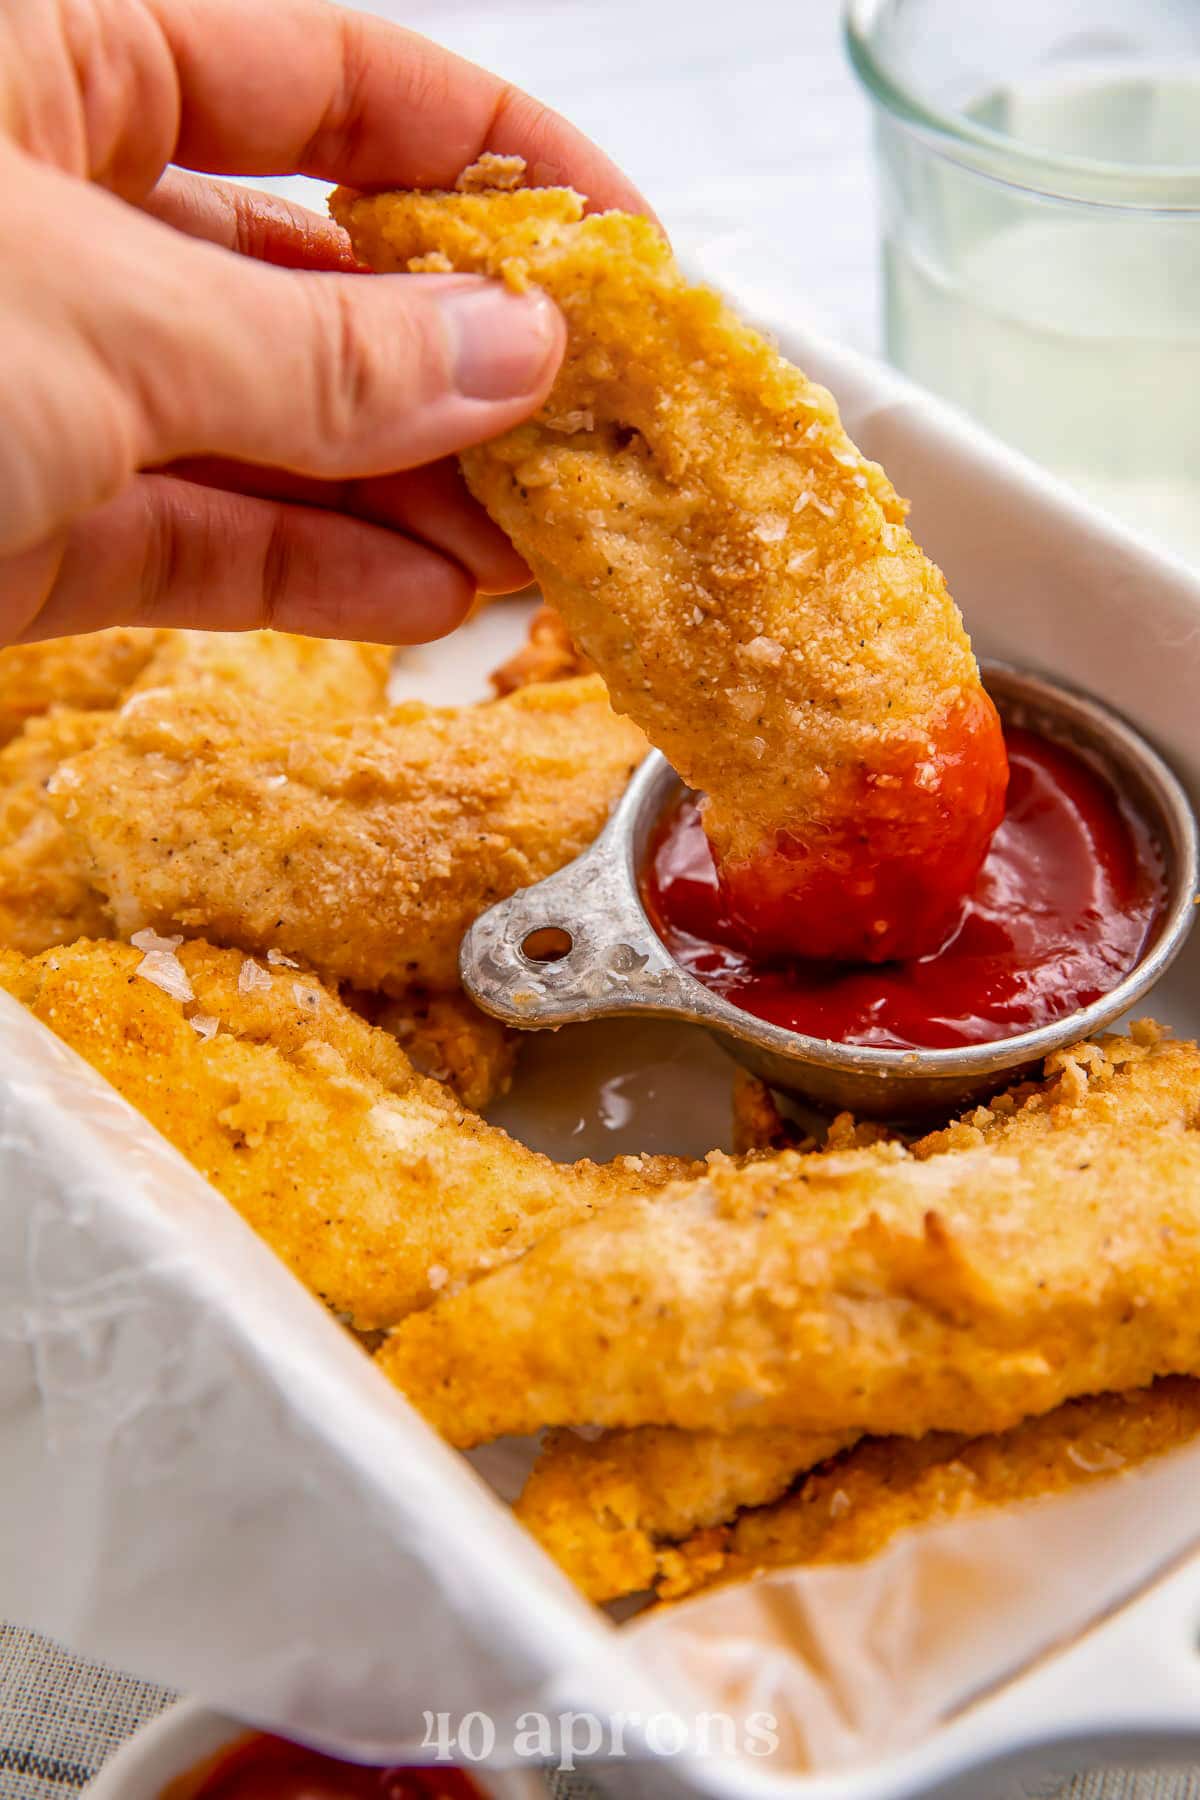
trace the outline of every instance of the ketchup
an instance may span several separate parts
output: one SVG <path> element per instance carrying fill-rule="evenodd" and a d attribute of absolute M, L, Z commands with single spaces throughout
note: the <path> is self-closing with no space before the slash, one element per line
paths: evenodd
<path fill-rule="evenodd" d="M 1006 730 L 1010 775 L 1005 812 L 973 888 L 940 948 L 917 959 L 861 966 L 806 960 L 760 960 L 745 949 L 723 898 L 695 796 L 686 795 L 660 824 L 643 873 L 643 898 L 656 929 L 678 961 L 706 985 L 737 1006 L 771 1023 L 812 1036 L 856 1045 L 907 1049 L 953 1047 L 1009 1037 L 1053 1022 L 1110 991 L 1137 962 L 1162 908 L 1166 894 L 1163 865 L 1146 826 L 1096 767 L 1077 754 L 1023 728 Z"/>
<path fill-rule="evenodd" d="M 467 1775 L 454 1767 L 373 1769 L 346 1763 L 269 1735 L 253 1735 L 221 1754 L 215 1761 L 169 1785 L 160 1800 L 484 1800 L 481 1788 Z"/>

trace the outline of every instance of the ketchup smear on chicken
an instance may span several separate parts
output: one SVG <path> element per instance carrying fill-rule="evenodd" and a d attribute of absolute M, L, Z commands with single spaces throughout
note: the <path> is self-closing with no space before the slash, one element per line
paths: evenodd
<path fill-rule="evenodd" d="M 849 962 L 879 962 L 923 956 L 943 943 L 975 882 L 1004 811 L 1008 769 L 1002 725 L 993 701 L 981 687 L 974 687 L 919 741 L 879 742 L 869 762 L 829 770 L 827 804 L 818 828 L 801 835 L 780 828 L 743 861 L 720 853 L 717 864 L 727 925 L 760 957 L 801 956 Z"/>

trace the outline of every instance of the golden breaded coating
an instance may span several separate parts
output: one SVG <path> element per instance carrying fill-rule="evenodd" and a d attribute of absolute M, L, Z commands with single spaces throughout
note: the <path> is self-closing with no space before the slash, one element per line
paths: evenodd
<path fill-rule="evenodd" d="M 10 740 L 29 720 L 59 706 L 85 711 L 114 709 L 132 689 L 214 682 L 254 690 L 265 705 L 282 705 L 321 719 L 376 709 L 384 704 L 391 653 L 386 647 L 305 638 L 281 632 L 214 633 L 136 628 L 118 628 L 0 649 L 0 745 Z"/>
<path fill-rule="evenodd" d="M 9 742 L 29 720 L 59 706 L 85 711 L 109 709 L 116 706 L 159 648 L 175 634 L 168 631 L 142 628 L 116 628 L 99 632 L 0 648 L 0 745 Z"/>
<path fill-rule="evenodd" d="M 530 621 L 526 642 L 490 675 L 489 682 L 498 696 L 504 696 L 533 683 L 567 679 L 591 672 L 591 665 L 575 646 L 560 615 L 550 606 L 541 606 Z"/>
<path fill-rule="evenodd" d="M 392 651 L 385 646 L 311 638 L 277 631 L 237 633 L 174 631 L 161 634 L 164 640 L 132 686 L 133 693 L 169 686 L 193 694 L 199 689 L 232 690 L 252 696 L 261 707 L 284 710 L 321 724 L 384 708 Z"/>
<path fill-rule="evenodd" d="M 193 700 L 204 693 L 240 693 L 292 720 L 326 723 L 338 717 L 376 711 L 384 704 L 390 653 L 376 646 L 334 643 L 268 631 L 241 634 L 167 631 L 140 633 L 105 633 L 46 645 L 40 671 L 47 678 L 57 662 L 79 678 L 90 667 L 93 697 L 102 694 L 115 704 L 161 688 L 180 688 Z M 91 883 L 88 853 L 68 836 L 46 793 L 61 761 L 93 747 L 108 728 L 111 715 L 104 710 L 74 711 L 55 704 L 44 716 L 34 716 L 0 753 L 0 944 L 29 955 L 82 936 L 105 937 L 113 926 L 104 900 Z M 103 655 L 104 640 L 133 637 L 139 644 L 111 644 Z M 150 649 L 150 656 L 135 668 L 134 650 Z M 128 675 L 137 675 L 120 693 L 112 684 Z M 112 690 L 99 684 L 102 664 Z M 84 651 L 89 645 L 98 661 L 88 664 Z"/>
<path fill-rule="evenodd" d="M 105 906 L 89 881 L 86 859 L 71 842 L 48 801 L 46 787 L 62 760 L 90 748 L 107 726 L 108 714 L 60 709 L 30 720 L 0 751 L 0 944 L 28 955 L 85 936 L 105 936 L 109 928 Z"/>
<path fill-rule="evenodd" d="M 761 947 L 874 960 L 936 948 L 971 884 L 1002 810 L 1006 763 L 996 714 L 983 692 L 968 639 L 940 572 L 919 550 L 903 523 L 905 508 L 881 468 L 863 458 L 842 428 L 834 402 L 709 291 L 686 282 L 654 224 L 616 211 L 584 217 L 581 197 L 566 188 L 457 193 L 335 194 L 331 206 L 362 260 L 380 271 L 438 264 L 543 287 L 560 306 L 568 326 L 567 353 L 549 400 L 532 420 L 461 457 L 469 486 L 517 546 L 575 641 L 605 677 L 615 705 L 638 723 L 691 786 L 709 795 L 705 822 L 735 914 Z"/>
<path fill-rule="evenodd" d="M 599 677 L 522 690 L 504 701 L 456 710 L 406 704 L 382 716 L 301 732 L 252 703 L 152 693 L 124 712 L 97 747 L 62 766 L 52 785 L 53 802 L 125 936 L 144 926 L 194 933 L 257 952 L 272 947 L 303 957 L 325 977 L 397 994 L 412 986 L 455 987 L 461 935 L 487 906 L 565 865 L 593 840 L 646 748 L 638 729 L 612 712 Z"/>
<path fill-rule="evenodd" d="M 763 1426 L 918 1435 L 933 1430 L 1001 1430 L 1079 1394 L 1143 1386 L 1159 1374 L 1200 1372 L 1200 1130 L 1200 1050 L 1142 1028 L 1134 1039 L 1108 1038 L 1047 1059 L 1047 1083 L 1017 1105 L 943 1135 L 922 1154 L 895 1143 L 736 1165 L 713 1162 L 704 1175 L 654 1198 L 621 1200 L 598 1219 L 543 1239 L 519 1262 L 401 1326 L 380 1352 L 381 1367 L 444 1432 L 463 1445 L 555 1424 L 666 1425 L 723 1432 Z"/>
<path fill-rule="evenodd" d="M 732 1144 L 735 1154 L 743 1156 L 771 1154 L 786 1149 L 805 1151 L 814 1149 L 839 1150 L 867 1147 L 900 1135 L 899 1129 L 875 1120 L 860 1121 L 850 1112 L 839 1113 L 822 1126 L 819 1120 L 813 1119 L 814 1130 L 810 1132 L 798 1122 L 782 1115 L 776 1097 L 767 1084 L 740 1068 L 734 1075 L 732 1118 Z"/>
<path fill-rule="evenodd" d="M 763 1505 L 785 1491 L 798 1475 L 841 1451 L 854 1433 L 799 1434 L 789 1428 L 728 1434 L 691 1433 L 653 1426 L 586 1439 L 569 1430 L 551 1433 L 514 1509 L 517 1517 L 586 1596 L 599 1604 L 649 1588 L 659 1579 L 670 1544 L 705 1526 L 721 1524 L 742 1507 Z"/>
<path fill-rule="evenodd" d="M 745 1513 L 728 1528 L 698 1532 L 689 1542 L 662 1554 L 659 1597 L 677 1599 L 706 1587 L 783 1567 L 861 1561 L 878 1553 L 899 1532 L 979 1511 L 1048 1496 L 1132 1469 L 1191 1440 L 1200 1430 L 1200 1381 L 1168 1377 L 1141 1391 L 1107 1394 L 1072 1401 L 1003 1434 L 972 1439 L 939 1433 L 916 1440 L 882 1439 L 864 1443 L 808 1477 L 796 1491 L 774 1505 Z"/>
<path fill-rule="evenodd" d="M 786 1148 L 812 1148 L 813 1142 L 782 1116 L 775 1096 L 769 1086 L 759 1078 L 740 1068 L 735 1071 L 732 1102 L 732 1144 L 735 1154 L 744 1155 L 773 1153 Z"/>
<path fill-rule="evenodd" d="M 463 992 L 430 993 L 416 989 L 402 998 L 384 1000 L 375 1012 L 372 1022 L 395 1036 L 411 1062 L 422 1073 L 448 1084 L 466 1106 L 478 1111 L 510 1090 L 522 1035 L 481 1011 Z"/>
<path fill-rule="evenodd" d="M 82 942 L 28 961 L 0 951 L 0 983 L 110 1081 L 219 1190 L 311 1290 L 361 1331 L 378 1329 L 516 1254 L 546 1230 L 589 1213 L 624 1191 L 648 1191 L 688 1166 L 673 1158 L 626 1158 L 609 1165 L 555 1165 L 463 1109 L 445 1087 L 416 1073 L 390 1033 L 373 1028 L 303 971 L 195 942 L 144 953 L 126 944 Z M 155 983 L 182 981 L 192 997 L 183 1001 Z"/>

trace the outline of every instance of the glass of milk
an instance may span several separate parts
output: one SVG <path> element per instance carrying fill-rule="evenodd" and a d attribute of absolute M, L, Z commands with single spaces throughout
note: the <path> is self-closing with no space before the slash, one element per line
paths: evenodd
<path fill-rule="evenodd" d="M 1195 0 L 848 0 L 847 33 L 851 57 L 874 103 L 881 189 L 887 349 L 892 361 L 1133 525 L 1200 565 L 1200 4 Z"/>

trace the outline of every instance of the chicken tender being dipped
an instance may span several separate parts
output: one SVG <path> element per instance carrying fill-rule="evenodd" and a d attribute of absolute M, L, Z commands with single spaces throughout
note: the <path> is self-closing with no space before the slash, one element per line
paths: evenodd
<path fill-rule="evenodd" d="M 904 528 L 905 507 L 879 466 L 863 458 L 843 430 L 833 401 L 707 290 L 687 283 L 652 223 L 616 212 L 584 217 L 584 200 L 570 189 L 334 196 L 332 207 L 362 259 L 378 270 L 456 269 L 544 287 L 568 320 L 568 352 L 550 398 L 534 420 L 462 456 L 467 483 L 524 556 L 579 647 L 604 676 L 613 697 L 706 800 L 705 821 L 734 925 L 757 953 L 874 961 L 936 950 L 953 927 L 1003 810 L 1007 765 L 1000 727 L 945 580 Z"/>

